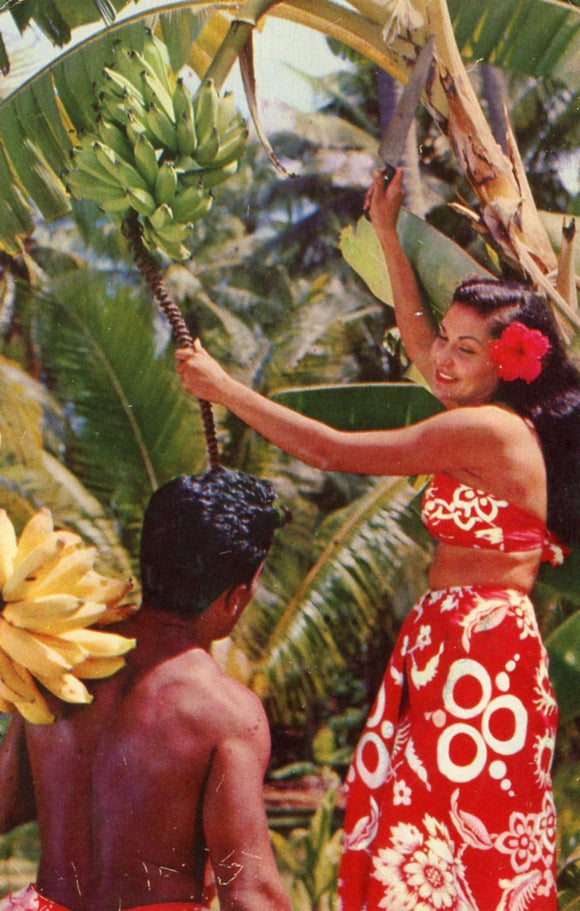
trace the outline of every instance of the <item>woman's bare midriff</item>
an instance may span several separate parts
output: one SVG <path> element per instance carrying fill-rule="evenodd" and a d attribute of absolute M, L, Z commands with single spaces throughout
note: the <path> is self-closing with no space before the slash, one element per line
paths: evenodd
<path fill-rule="evenodd" d="M 435 590 L 458 586 L 496 586 L 502 588 L 516 588 L 529 593 L 534 585 L 540 562 L 541 553 L 539 549 L 531 552 L 519 553 L 501 553 L 488 550 L 460 547 L 439 543 L 429 574 L 429 587 Z"/>

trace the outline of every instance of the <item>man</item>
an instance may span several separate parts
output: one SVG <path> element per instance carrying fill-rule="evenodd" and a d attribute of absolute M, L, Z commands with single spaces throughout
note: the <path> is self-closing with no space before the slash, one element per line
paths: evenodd
<path fill-rule="evenodd" d="M 32 725 L 15 716 L 0 752 L 0 831 L 37 817 L 42 852 L 36 885 L 0 903 L 0 909 L 100 911 L 155 907 L 156 911 L 190 911 L 207 907 L 208 893 L 204 893 L 204 872 L 210 860 L 221 910 L 232 911 L 290 911 L 272 856 L 262 796 L 263 781 L 271 745 L 265 713 L 257 697 L 221 671 L 208 652 L 212 642 L 228 635 L 251 598 L 275 529 L 283 523 L 269 484 L 236 472 L 217 468 L 200 477 L 180 477 L 163 486 L 152 497 L 144 518 L 141 541 L 142 609 L 119 631 L 138 640 L 125 666 L 116 676 L 92 684 L 94 700 L 90 706 L 71 707 L 50 699 L 58 720 L 52 725 Z"/>

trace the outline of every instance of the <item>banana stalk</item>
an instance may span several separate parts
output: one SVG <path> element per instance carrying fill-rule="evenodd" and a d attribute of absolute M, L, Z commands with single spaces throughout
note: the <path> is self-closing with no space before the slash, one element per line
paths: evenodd
<path fill-rule="evenodd" d="M 194 223 L 206 215 L 214 201 L 209 189 L 234 174 L 245 151 L 247 131 L 230 94 L 222 96 L 212 79 L 204 79 L 193 97 L 182 80 L 171 71 L 165 46 L 150 35 L 145 42 L 142 54 L 117 48 L 116 56 L 119 72 L 112 66 L 104 69 L 101 84 L 96 86 L 98 117 L 95 131 L 85 133 L 78 141 L 66 179 L 71 192 L 96 200 L 104 211 L 122 218 L 130 252 L 159 305 L 168 318 L 178 345 L 189 345 L 193 343 L 177 306 L 170 300 L 164 287 L 162 274 L 149 252 L 158 249 L 171 259 L 189 258 L 188 242 Z M 217 443 L 210 403 L 200 402 L 211 468 L 219 465 Z"/>
<path fill-rule="evenodd" d="M 166 315 L 172 329 L 174 339 L 177 346 L 188 347 L 193 346 L 193 340 L 177 305 L 170 298 L 165 287 L 162 271 L 145 246 L 142 239 L 143 229 L 134 213 L 130 213 L 123 222 L 123 230 L 134 261 L 157 303 Z M 219 452 L 211 404 L 203 399 L 199 401 L 206 440 L 210 467 L 215 468 L 220 466 Z"/>

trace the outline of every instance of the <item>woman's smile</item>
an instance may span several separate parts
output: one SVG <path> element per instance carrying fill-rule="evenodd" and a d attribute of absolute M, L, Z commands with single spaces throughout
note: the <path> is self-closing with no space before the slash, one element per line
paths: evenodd
<path fill-rule="evenodd" d="M 464 405 L 482 404 L 491 400 L 496 389 L 498 381 L 497 368 L 489 358 L 488 349 L 491 339 L 487 319 L 466 306 L 459 304 L 452 304 L 440 326 L 439 333 L 434 342 L 431 351 L 433 366 L 433 382 L 434 392 L 448 408 Z"/>

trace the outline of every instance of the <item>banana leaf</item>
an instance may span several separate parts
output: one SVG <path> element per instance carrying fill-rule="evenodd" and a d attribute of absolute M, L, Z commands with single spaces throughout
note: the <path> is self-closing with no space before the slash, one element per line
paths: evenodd
<path fill-rule="evenodd" d="M 129 4 L 129 0 L 47 0 L 40 5 L 37 0 L 19 0 L 18 4 L 9 0 L 4 0 L 0 5 L 0 13 L 7 9 L 21 32 L 28 25 L 35 23 L 54 44 L 61 46 L 70 41 L 70 34 L 74 28 L 101 20 L 106 24 L 110 24 L 118 13 Z"/>
<path fill-rule="evenodd" d="M 423 220 L 403 209 L 398 224 L 398 230 L 402 246 L 414 269 L 435 313 L 439 316 L 444 314 L 451 301 L 454 290 L 461 281 L 470 277 L 489 278 L 493 276 L 456 243 Z M 389 306 L 393 306 L 392 294 L 386 265 L 380 244 L 372 224 L 362 216 L 355 226 L 349 225 L 340 233 L 339 246 L 343 256 L 348 263 L 361 277 L 376 297 Z"/>
<path fill-rule="evenodd" d="M 553 632 L 546 642 L 550 663 L 550 677 L 559 706 L 561 722 L 566 722 L 580 716 L 580 651 L 578 647 L 580 640 L 580 611 L 576 611 Z"/>
<path fill-rule="evenodd" d="M 481 0 L 472 3 L 462 0 L 448 0 L 448 6 L 458 46 L 463 56 L 474 61 L 483 61 L 541 79 L 547 75 L 572 87 L 577 87 L 580 50 L 580 10 L 573 8 L 569 3 L 538 0 Z"/>
<path fill-rule="evenodd" d="M 578 19 L 574 7 L 558 0 L 501 0 L 480 0 L 469 2 L 465 0 L 447 0 L 460 51 L 468 58 L 490 62 L 538 77 L 544 76 L 549 66 L 553 78 L 576 81 L 580 38 L 577 27 Z M 49 0 L 40 4 L 35 0 L 21 0 L 17 3 L 2 0 L 0 11 L 8 10 L 20 31 L 34 22 L 54 44 L 61 47 L 67 44 L 75 28 L 100 22 L 109 26 L 121 12 L 131 6 L 139 10 L 139 0 Z M 272 11 L 275 15 L 291 18 L 298 3 L 279 3 L 280 9 Z M 174 7 L 176 3 L 160 2 L 149 8 L 148 14 Z M 224 4 L 205 3 L 208 10 L 216 10 Z M 322 5 L 313 0 L 310 5 L 313 10 Z M 330 21 L 332 7 L 329 3 L 327 16 Z M 376 2 L 377 9 L 386 4 Z"/>
<path fill-rule="evenodd" d="M 563 81 L 577 82 L 577 58 L 580 53 L 580 34 L 578 30 L 578 11 L 572 6 L 559 0 L 502 0 L 501 4 L 494 0 L 447 0 L 459 48 L 466 58 L 494 63 L 540 78 L 548 74 Z M 49 0 L 40 4 L 35 0 L 19 0 L 17 4 L 3 0 L 0 10 L 9 10 L 20 31 L 34 22 L 56 46 L 66 46 L 77 27 L 102 21 L 103 26 L 110 25 L 121 12 L 132 6 L 139 16 L 139 0 Z M 330 28 L 333 19 L 340 22 L 340 7 L 338 3 L 324 4 L 311 0 L 308 11 L 322 21 L 326 15 Z M 299 16 L 301 3 L 289 1 L 270 10 L 273 15 L 291 19 Z M 142 16 L 165 10 L 170 16 L 177 5 L 167 0 L 151 7 Z M 226 5 L 222 3 L 203 3 L 206 14 Z M 384 13 L 385 2 L 376 2 L 377 14 Z M 374 3 L 367 4 L 369 13 Z"/>
<path fill-rule="evenodd" d="M 409 383 L 354 383 L 349 385 L 305 387 L 278 391 L 270 396 L 274 400 L 309 417 L 319 420 L 337 429 L 346 431 L 383 430 L 398 428 L 427 418 L 443 410 L 437 399 L 423 387 Z"/>

